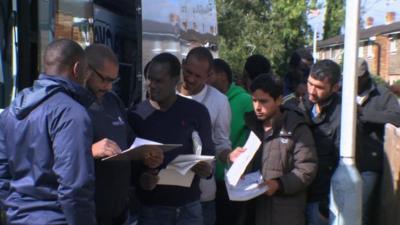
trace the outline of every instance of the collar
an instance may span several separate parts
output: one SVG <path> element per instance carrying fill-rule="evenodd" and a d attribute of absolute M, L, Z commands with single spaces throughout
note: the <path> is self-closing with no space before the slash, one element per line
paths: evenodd
<path fill-rule="evenodd" d="M 179 95 L 186 98 L 194 100 L 198 102 L 203 102 L 207 93 L 208 89 L 208 85 L 206 84 L 203 88 L 198 94 L 194 95 L 184 95 L 180 93 L 179 92 L 177 89 L 176 93 Z"/>

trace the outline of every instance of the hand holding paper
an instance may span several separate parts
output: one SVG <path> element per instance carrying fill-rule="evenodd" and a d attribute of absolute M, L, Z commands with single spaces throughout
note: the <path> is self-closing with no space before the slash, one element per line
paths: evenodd
<path fill-rule="evenodd" d="M 121 153 L 121 149 L 120 148 L 115 142 L 110 139 L 106 138 L 103 139 L 97 142 L 92 145 L 92 154 L 94 158 L 102 158 L 107 157 Z"/>
<path fill-rule="evenodd" d="M 155 170 L 150 170 L 141 174 L 139 182 L 140 182 L 141 187 L 145 190 L 153 190 L 156 186 L 159 179 Z"/>
<path fill-rule="evenodd" d="M 244 148 L 238 147 L 232 151 L 229 155 L 229 159 L 231 162 L 235 162 L 238 157 L 244 152 L 245 152 L 246 149 Z"/>
<path fill-rule="evenodd" d="M 150 151 L 145 154 L 144 159 L 144 163 L 147 167 L 152 168 L 156 168 L 162 164 L 164 159 L 164 155 L 162 149 L 160 148 L 155 148 L 154 151 Z"/>
<path fill-rule="evenodd" d="M 206 178 L 210 176 L 212 172 L 212 168 L 210 164 L 204 161 L 200 161 L 191 168 L 191 169 L 194 173 L 202 178 Z"/>
<path fill-rule="evenodd" d="M 261 143 L 260 139 L 252 132 L 251 132 L 248 139 L 245 144 L 244 149 L 247 149 L 243 153 L 239 155 L 230 168 L 226 174 L 226 181 L 231 185 L 235 186 L 244 172 L 247 166 L 257 151 Z"/>
<path fill-rule="evenodd" d="M 211 162 L 216 158 L 213 156 L 198 155 L 190 154 L 186 154 L 182 155 L 179 155 L 172 161 L 167 165 L 166 169 L 161 170 L 159 174 L 160 179 L 158 182 L 159 185 L 173 185 L 186 187 L 190 187 L 195 174 L 191 169 L 200 162 L 201 162 L 202 167 L 205 162 L 211 167 Z"/>
<path fill-rule="evenodd" d="M 259 170 L 255 172 L 247 174 L 239 180 L 236 186 L 230 185 L 227 181 L 225 182 L 229 198 L 232 201 L 246 201 L 254 198 L 267 192 L 269 188 L 268 185 L 265 184 L 261 174 Z"/>

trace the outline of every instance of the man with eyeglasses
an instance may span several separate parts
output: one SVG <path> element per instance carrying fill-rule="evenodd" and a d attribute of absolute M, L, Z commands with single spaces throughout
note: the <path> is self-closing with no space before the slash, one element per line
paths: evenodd
<path fill-rule="evenodd" d="M 128 148 L 134 138 L 134 134 L 126 121 L 126 109 L 119 97 L 112 91 L 112 86 L 114 82 L 118 80 L 118 62 L 117 58 L 111 49 L 104 45 L 98 44 L 94 44 L 84 49 L 88 60 L 90 75 L 87 84 L 87 88 L 96 96 L 97 100 L 91 105 L 89 109 L 91 113 L 94 130 L 92 150 L 92 154 L 95 159 L 95 169 L 96 175 L 95 190 L 96 215 L 98 224 L 103 225 L 115 225 L 124 224 L 128 215 L 128 197 L 131 180 L 131 162 L 127 161 L 101 161 L 102 158 L 118 154 L 123 150 Z M 163 156 L 161 152 L 157 155 L 149 156 L 144 157 L 144 164 L 152 168 L 159 166 L 163 160 Z"/>

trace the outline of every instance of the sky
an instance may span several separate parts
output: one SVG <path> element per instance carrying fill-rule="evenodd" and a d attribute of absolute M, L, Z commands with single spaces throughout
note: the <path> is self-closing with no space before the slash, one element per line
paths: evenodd
<path fill-rule="evenodd" d="M 395 21 L 400 21 L 400 0 L 361 0 L 360 16 L 361 16 L 363 22 L 369 16 L 374 18 L 374 26 L 381 25 L 385 24 L 385 17 L 386 13 L 391 11 L 396 12 Z M 324 11 L 324 6 L 325 0 L 318 0 L 318 5 L 322 5 L 320 12 L 318 16 L 312 15 L 308 15 L 308 21 L 311 26 L 316 29 L 318 33 L 322 34 L 323 30 Z M 322 35 L 319 35 L 320 38 Z M 364 28 L 364 23 L 363 26 Z"/>

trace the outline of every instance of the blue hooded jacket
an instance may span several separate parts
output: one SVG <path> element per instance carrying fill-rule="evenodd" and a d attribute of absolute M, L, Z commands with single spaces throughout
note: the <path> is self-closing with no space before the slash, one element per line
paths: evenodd
<path fill-rule="evenodd" d="M 0 116 L 0 203 L 7 211 L 7 219 L 9 224 L 52 224 L 87 225 L 96 224 L 95 217 L 94 194 L 94 162 L 91 154 L 92 134 L 93 130 L 91 121 L 85 107 L 92 103 L 93 96 L 79 85 L 60 77 L 44 75 L 40 75 L 39 79 L 35 82 L 32 88 L 24 89 Z"/>

